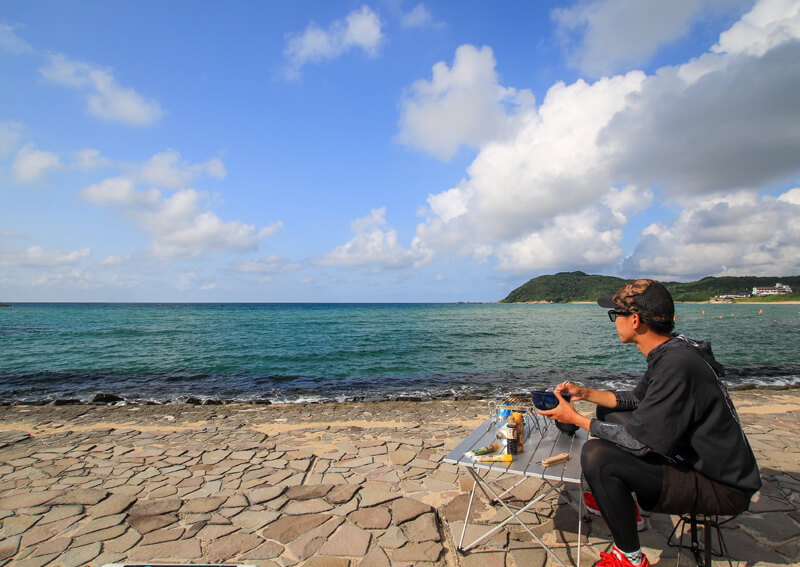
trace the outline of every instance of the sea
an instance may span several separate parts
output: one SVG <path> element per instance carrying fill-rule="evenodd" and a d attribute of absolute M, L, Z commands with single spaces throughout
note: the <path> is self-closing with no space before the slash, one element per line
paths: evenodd
<path fill-rule="evenodd" d="M 592 304 L 285 304 L 244 304 L 16 303 L 0 308 L 0 403 L 73 403 L 104 399 L 120 404 L 151 403 L 303 402 L 448 399 L 502 396 L 551 387 L 565 379 L 594 388 L 630 388 L 646 369 L 645 359 L 635 346 L 621 344 L 604 309 Z M 710 340 L 716 357 L 725 367 L 728 388 L 783 388 L 800 386 L 800 305 L 682 304 L 676 306 L 676 330 L 696 340 Z"/>

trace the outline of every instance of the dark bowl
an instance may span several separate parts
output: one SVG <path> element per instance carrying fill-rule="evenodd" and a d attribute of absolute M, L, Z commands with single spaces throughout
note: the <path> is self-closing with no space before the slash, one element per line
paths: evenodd
<path fill-rule="evenodd" d="M 573 435 L 578 429 L 578 425 L 567 423 L 563 423 L 556 420 L 555 423 L 556 427 L 561 431 L 569 435 Z"/>
<path fill-rule="evenodd" d="M 532 391 L 532 400 L 534 405 L 538 410 L 542 410 L 544 411 L 553 409 L 558 406 L 559 401 L 553 392 L 547 391 Z M 570 394 L 561 394 L 565 401 L 570 402 Z"/>

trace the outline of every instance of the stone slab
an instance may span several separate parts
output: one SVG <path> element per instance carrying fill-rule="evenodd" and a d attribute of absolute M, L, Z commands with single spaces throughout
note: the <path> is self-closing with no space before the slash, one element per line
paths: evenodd
<path fill-rule="evenodd" d="M 438 560 L 444 548 L 441 544 L 434 542 L 426 542 L 424 543 L 409 543 L 402 547 L 392 552 L 392 561 L 415 563 L 424 561 L 429 562 L 434 562 Z"/>
<path fill-rule="evenodd" d="M 161 561 L 173 559 L 187 561 L 185 560 L 199 559 L 203 556 L 200 541 L 196 539 L 191 540 L 183 540 L 175 542 L 168 542 L 151 545 L 134 547 L 128 554 L 128 559 L 134 561 L 148 560 Z"/>
<path fill-rule="evenodd" d="M 399 525 L 410 520 L 412 520 L 425 513 L 430 512 L 434 509 L 429 505 L 413 498 L 401 498 L 394 500 L 391 504 L 392 520 L 395 525 Z"/>
<path fill-rule="evenodd" d="M 392 516 L 387 506 L 376 506 L 357 510 L 348 515 L 348 519 L 360 528 L 367 529 L 384 529 L 389 526 L 392 520 Z"/>
<path fill-rule="evenodd" d="M 216 563 L 228 560 L 252 550 L 265 542 L 262 538 L 252 534 L 236 533 L 214 540 L 205 546 L 205 556 L 211 562 Z"/>
<path fill-rule="evenodd" d="M 318 555 L 329 556 L 354 557 L 362 557 L 367 553 L 371 537 L 370 533 L 356 526 L 346 524 L 339 528 L 318 551 Z"/>
<path fill-rule="evenodd" d="M 304 533 L 320 525 L 329 519 L 331 516 L 327 514 L 312 514 L 314 515 L 294 516 L 288 516 L 279 518 L 267 526 L 261 533 L 264 538 L 276 541 L 285 544 L 289 543 Z"/>

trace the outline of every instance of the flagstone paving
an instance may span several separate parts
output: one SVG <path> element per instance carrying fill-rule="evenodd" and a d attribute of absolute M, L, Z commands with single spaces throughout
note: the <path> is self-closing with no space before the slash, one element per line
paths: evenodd
<path fill-rule="evenodd" d="M 547 566 L 556 564 L 520 526 L 510 525 L 466 555 L 454 550 L 461 533 L 471 482 L 465 472 L 441 459 L 485 418 L 486 401 L 464 401 L 196 406 L 185 404 L 158 406 L 4 406 L 0 420 L 0 565 L 74 566 L 126 561 L 203 563 L 234 562 L 269 567 L 308 566 L 460 566 L 498 567 Z M 735 565 L 800 565 L 800 392 L 738 392 L 733 394 L 761 468 L 764 485 L 749 511 L 723 530 Z M 534 532 L 570 565 L 574 560 L 578 516 L 555 496 L 525 514 Z M 645 516 L 649 529 L 640 538 L 653 564 L 675 562 L 675 551 L 665 544 L 676 518 L 655 514 Z M 583 534 L 585 565 L 591 565 L 609 545 L 609 535 L 601 519 L 593 518 Z M 478 496 L 473 506 L 474 521 L 468 526 L 467 536 L 504 519 L 507 513 Z M 519 500 L 529 499 L 541 485 L 530 479 L 511 492 Z M 499 479 L 498 484 L 510 488 L 509 479 Z"/>

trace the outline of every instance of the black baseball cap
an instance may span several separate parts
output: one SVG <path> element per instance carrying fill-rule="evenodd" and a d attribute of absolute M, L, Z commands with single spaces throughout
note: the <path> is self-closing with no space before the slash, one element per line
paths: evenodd
<path fill-rule="evenodd" d="M 597 304 L 605 308 L 616 309 L 625 312 L 637 313 L 643 318 L 658 322 L 670 322 L 674 320 L 674 303 L 670 293 L 659 281 L 648 279 L 638 279 L 623 286 L 612 296 L 606 296 L 598 298 Z"/>

